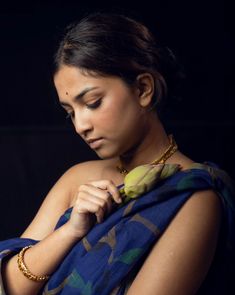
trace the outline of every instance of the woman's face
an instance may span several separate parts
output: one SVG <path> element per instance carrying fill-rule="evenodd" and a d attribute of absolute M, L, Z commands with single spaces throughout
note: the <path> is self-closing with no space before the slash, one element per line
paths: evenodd
<path fill-rule="evenodd" d="M 70 66 L 62 66 L 55 76 L 54 81 L 61 105 L 70 116 L 77 133 L 84 139 L 97 154 L 101 159 L 116 157 L 121 155 L 128 151 L 140 141 L 146 129 L 145 119 L 143 108 L 139 102 L 139 90 L 135 87 L 128 87 L 122 79 L 112 76 L 107 77 L 84 75 L 78 68 Z M 95 139 L 99 139 L 90 144 L 89 141 Z"/>

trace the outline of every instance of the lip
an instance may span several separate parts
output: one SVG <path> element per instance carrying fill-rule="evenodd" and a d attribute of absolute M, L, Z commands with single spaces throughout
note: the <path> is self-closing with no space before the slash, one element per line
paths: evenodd
<path fill-rule="evenodd" d="M 98 138 L 96 139 L 91 139 L 87 141 L 91 148 L 93 149 L 97 148 L 102 144 L 103 140 L 103 138 Z"/>

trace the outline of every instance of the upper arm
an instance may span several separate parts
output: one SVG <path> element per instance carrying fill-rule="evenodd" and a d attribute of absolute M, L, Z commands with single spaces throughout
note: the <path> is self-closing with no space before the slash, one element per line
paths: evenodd
<path fill-rule="evenodd" d="M 195 294 L 205 277 L 210 266 L 215 252 L 220 225 L 221 215 L 221 206 L 219 198 L 212 190 L 207 190 L 194 193 L 188 201 L 184 204 L 158 241 L 154 246 L 137 275 L 127 294 L 130 295 L 138 295 L 142 294 L 151 295 L 159 294 L 164 295 L 171 295 L 176 294 L 187 295 Z"/>
<path fill-rule="evenodd" d="M 72 194 L 79 184 L 80 176 L 84 163 L 73 166 L 67 170 L 59 179 L 51 189 L 45 198 L 36 215 L 33 220 L 28 227 L 20 237 L 26 238 L 30 238 L 40 240 L 44 238 L 53 231 L 56 224 L 59 218 L 70 205 L 71 196 Z"/>

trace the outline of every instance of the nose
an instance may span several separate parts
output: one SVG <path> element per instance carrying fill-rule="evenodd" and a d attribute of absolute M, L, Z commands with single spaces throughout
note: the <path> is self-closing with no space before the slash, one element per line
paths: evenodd
<path fill-rule="evenodd" d="M 92 126 L 90 121 L 84 113 L 83 115 L 80 111 L 80 113 L 75 113 L 73 122 L 76 132 L 77 133 L 82 136 L 86 136 L 86 132 L 87 134 L 91 129 L 92 131 Z"/>

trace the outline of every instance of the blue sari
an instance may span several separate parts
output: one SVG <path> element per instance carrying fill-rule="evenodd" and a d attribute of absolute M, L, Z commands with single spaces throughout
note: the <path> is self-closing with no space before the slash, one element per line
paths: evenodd
<path fill-rule="evenodd" d="M 168 177 L 160 179 L 152 189 L 136 198 L 122 204 L 101 223 L 97 223 L 70 251 L 42 289 L 40 294 L 47 295 L 57 294 L 70 295 L 123 295 L 128 290 L 128 285 L 135 277 L 153 246 L 165 230 L 178 211 L 194 192 L 202 190 L 211 189 L 215 191 L 221 200 L 223 215 L 221 230 L 215 255 L 208 273 L 197 294 L 226 294 L 232 282 L 232 276 L 235 272 L 235 259 L 234 255 L 235 245 L 235 187 L 231 178 L 215 164 L 207 162 L 203 164 L 195 163 L 189 170 L 177 171 Z M 23 247 L 37 243 L 39 241 L 22 238 L 15 238 L 0 242 L 0 260 L 20 251 Z M 67 222 L 73 208 L 69 208 L 60 218 L 55 229 Z M 4 286 L 0 278 L 0 295 L 4 294 Z"/>

